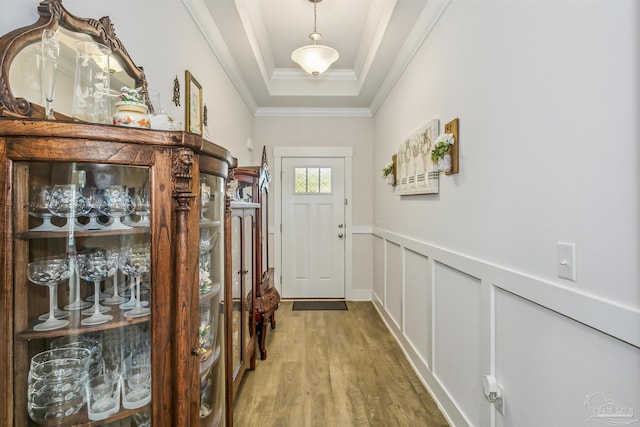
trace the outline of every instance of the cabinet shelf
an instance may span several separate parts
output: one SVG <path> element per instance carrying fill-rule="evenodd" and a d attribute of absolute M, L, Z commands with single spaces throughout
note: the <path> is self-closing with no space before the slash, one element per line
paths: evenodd
<path fill-rule="evenodd" d="M 220 227 L 222 223 L 221 222 L 220 220 L 212 220 L 205 218 L 201 218 L 200 223 L 200 228 L 211 228 Z"/>
<path fill-rule="evenodd" d="M 27 340 L 43 338 L 53 338 L 62 336 L 83 334 L 85 333 L 119 328 L 142 323 L 149 322 L 150 315 L 134 318 L 129 318 L 124 316 L 125 310 L 116 309 L 107 313 L 113 316 L 112 321 L 97 325 L 81 325 L 81 320 L 85 317 L 78 312 L 72 312 L 70 317 L 65 320 L 69 320 L 69 325 L 66 327 L 49 331 L 36 331 L 32 329 L 40 321 L 36 318 L 30 319 L 28 329 L 17 333 L 17 338 Z"/>
<path fill-rule="evenodd" d="M 119 229 L 111 230 L 107 229 L 101 230 L 78 230 L 74 231 L 74 237 L 98 237 L 115 236 L 128 235 L 149 234 L 149 227 L 135 227 L 130 229 Z M 61 238 L 69 238 L 69 231 L 27 231 L 25 232 L 19 232 L 15 234 L 16 238 L 20 239 Z"/>
<path fill-rule="evenodd" d="M 222 288 L 222 287 L 221 283 L 214 283 L 212 289 L 208 292 L 202 294 L 201 293 L 199 298 L 201 302 L 205 302 L 212 299 L 217 296 L 220 292 Z"/>
<path fill-rule="evenodd" d="M 151 409 L 151 403 L 135 409 L 126 409 L 121 406 L 119 412 L 103 420 L 92 421 L 88 420 L 86 413 L 82 414 L 78 414 L 75 418 L 69 420 L 73 424 L 69 424 L 75 427 L 95 427 L 102 426 L 126 419 L 135 415 L 135 414 L 142 413 Z M 29 426 L 37 427 L 41 427 L 42 425 L 29 420 Z M 51 426 L 59 425 L 52 422 Z"/>
<path fill-rule="evenodd" d="M 74 427 L 93 427 L 102 426 L 125 419 L 134 415 L 145 411 L 151 409 L 151 404 L 148 404 L 140 408 L 134 409 L 126 409 L 121 407 L 119 412 L 108 418 L 104 420 L 96 421 L 87 421 L 86 423 L 78 424 L 74 425 Z"/>
<path fill-rule="evenodd" d="M 254 208 L 252 209 L 260 208 L 260 203 L 248 202 L 232 201 L 229 206 L 233 209 L 249 209 Z"/>
<path fill-rule="evenodd" d="M 221 347 L 218 345 L 215 350 L 211 350 L 200 357 L 200 375 L 201 377 L 207 374 L 209 370 L 213 365 L 213 364 L 217 362 L 221 353 Z"/>
<path fill-rule="evenodd" d="M 212 427 L 216 427 L 221 424 L 220 423 L 222 419 L 222 408 L 219 409 L 219 410 L 215 412 L 215 415 L 212 411 L 208 413 L 205 412 L 203 413 L 201 408 L 201 413 L 200 418 L 203 419 L 210 417 L 213 417 L 211 421 L 207 423 L 207 425 Z"/>

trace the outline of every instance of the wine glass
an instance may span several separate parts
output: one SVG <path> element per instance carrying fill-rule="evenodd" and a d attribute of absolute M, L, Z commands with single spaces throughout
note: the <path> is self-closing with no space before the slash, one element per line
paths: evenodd
<path fill-rule="evenodd" d="M 69 301 L 74 300 L 68 304 L 64 306 L 65 310 L 79 310 L 87 308 L 92 304 L 87 301 L 82 301 L 80 293 L 80 278 L 77 272 L 77 256 L 75 253 L 75 247 L 72 252 L 69 256 L 70 269 L 72 273 L 70 280 Z"/>
<path fill-rule="evenodd" d="M 209 210 L 210 206 L 210 202 L 212 197 L 211 191 L 211 187 L 207 183 L 203 181 L 200 185 L 200 200 L 201 204 L 200 208 L 201 222 L 205 222 L 209 219 L 205 217 L 205 213 Z"/>
<path fill-rule="evenodd" d="M 133 212 L 134 208 L 133 201 L 121 185 L 112 185 L 104 189 L 101 200 L 98 206 L 98 211 L 103 214 L 113 218 L 113 222 L 107 227 L 110 229 L 130 229 L 131 227 L 123 223 L 122 222 L 122 217 Z"/>
<path fill-rule="evenodd" d="M 104 303 L 108 305 L 117 305 L 122 303 L 127 299 L 123 296 L 119 295 L 118 276 L 117 266 L 118 266 L 119 253 L 114 251 L 109 255 L 112 259 L 113 262 L 116 267 L 116 271 L 113 276 L 113 294 L 109 297 L 104 300 Z"/>
<path fill-rule="evenodd" d="M 87 200 L 78 189 L 77 185 L 73 184 L 59 184 L 54 186 L 51 192 L 49 204 L 48 208 L 53 215 L 69 219 L 85 215 L 91 210 L 91 207 Z M 72 221 L 68 220 L 65 228 L 68 229 L 71 222 Z"/>
<path fill-rule="evenodd" d="M 114 258 L 109 256 L 101 250 L 97 252 L 88 254 L 78 254 L 77 259 L 78 264 L 77 267 L 79 276 L 88 282 L 93 282 L 94 286 L 94 305 L 81 313 L 88 314 L 92 313 L 90 317 L 86 318 L 81 321 L 81 325 L 95 325 L 105 323 L 113 319 L 113 316 L 103 314 L 111 309 L 103 306 L 99 304 L 100 283 L 115 273 L 116 268 L 114 262 Z"/>
<path fill-rule="evenodd" d="M 105 225 L 98 222 L 98 207 L 101 201 L 99 191 L 96 187 L 84 187 L 81 189 L 82 195 L 88 202 L 90 208 L 86 215 L 90 219 L 86 224 L 82 225 L 83 229 L 91 230 L 95 230 L 104 229 Z"/>
<path fill-rule="evenodd" d="M 57 35 L 57 30 L 49 29 L 45 29 L 42 34 L 41 41 L 41 55 L 42 61 L 41 76 L 41 80 L 43 95 L 45 102 L 45 120 L 55 120 L 53 113 L 53 104 L 55 92 L 57 69 L 57 62 L 60 50 L 60 44 Z"/>
<path fill-rule="evenodd" d="M 141 317 L 150 313 L 150 308 L 143 307 L 140 298 L 141 289 L 140 280 L 141 276 L 147 273 L 150 268 L 150 255 L 148 247 L 137 249 L 133 249 L 119 258 L 119 267 L 124 273 L 133 278 L 136 296 L 133 296 L 134 288 L 131 289 L 132 296 L 130 301 L 120 306 L 122 308 L 129 308 L 135 299 L 135 305 L 133 309 L 124 313 L 124 317 Z"/>
<path fill-rule="evenodd" d="M 49 210 L 50 195 L 52 188 L 49 186 L 41 186 L 43 187 L 31 186 L 29 205 L 29 215 L 40 218 L 44 221 L 38 226 L 31 228 L 30 231 L 51 231 L 58 230 L 60 227 L 52 223 L 51 219 L 53 215 Z"/>
<path fill-rule="evenodd" d="M 213 247 L 213 237 L 210 230 L 206 228 L 206 230 L 201 232 L 199 242 L 200 254 L 205 254 L 209 252 L 210 252 Z"/>
<path fill-rule="evenodd" d="M 135 213 L 141 218 L 133 225 L 137 227 L 146 227 L 150 226 L 150 222 L 149 218 L 150 212 L 150 208 L 149 191 L 143 188 L 134 195 L 133 201 L 135 208 Z"/>
<path fill-rule="evenodd" d="M 47 320 L 34 326 L 33 330 L 40 331 L 45 331 L 58 329 L 68 325 L 69 321 L 56 318 L 55 314 L 56 310 L 56 300 L 54 297 L 57 285 L 71 276 L 71 272 L 68 259 L 64 258 L 51 259 L 36 261 L 29 263 L 27 271 L 28 278 L 32 283 L 43 286 L 48 286 L 49 290 L 49 314 Z"/>

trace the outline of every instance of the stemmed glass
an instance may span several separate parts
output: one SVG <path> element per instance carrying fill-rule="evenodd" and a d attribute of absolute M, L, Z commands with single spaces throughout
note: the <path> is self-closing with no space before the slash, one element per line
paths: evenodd
<path fill-rule="evenodd" d="M 97 220 L 99 215 L 98 211 L 98 207 L 100 204 L 100 197 L 99 190 L 94 187 L 83 187 L 81 191 L 83 196 L 87 201 L 89 205 L 89 210 L 86 215 L 90 219 L 86 224 L 82 225 L 82 228 L 88 230 L 94 230 L 103 229 L 106 227 Z"/>
<path fill-rule="evenodd" d="M 66 218 L 68 223 L 63 227 L 58 230 L 69 230 L 75 228 L 75 218 L 86 215 L 92 208 L 87 200 L 81 193 L 76 184 L 58 184 L 53 187 L 50 194 L 48 208 L 51 213 L 56 216 Z M 87 303 L 81 300 L 80 293 L 79 279 L 76 274 L 73 284 L 73 293 L 76 299 L 64 308 L 71 310 L 81 309 L 87 307 Z M 71 249 L 69 258 L 72 272 L 76 270 L 77 258 L 75 254 L 75 246 L 73 243 L 73 234 L 69 235 L 69 244 Z"/>
<path fill-rule="evenodd" d="M 108 305 L 117 305 L 122 303 L 127 299 L 123 296 L 119 295 L 118 274 L 117 268 L 118 264 L 119 254 L 118 252 L 112 252 L 109 256 L 111 257 L 113 262 L 116 267 L 116 271 L 113 276 L 113 292 L 112 296 L 105 299 L 104 303 Z"/>
<path fill-rule="evenodd" d="M 103 251 L 96 251 L 98 252 L 87 254 L 78 254 L 77 259 L 78 264 L 77 267 L 79 276 L 88 282 L 93 282 L 94 286 L 94 305 L 81 313 L 88 314 L 92 313 L 90 317 L 86 318 L 81 321 L 81 325 L 95 325 L 105 323 L 113 319 L 114 316 L 102 314 L 105 312 L 110 311 L 110 307 L 105 307 L 99 304 L 100 284 L 101 282 L 115 273 L 116 269 L 114 258 L 109 256 Z"/>
<path fill-rule="evenodd" d="M 118 264 L 123 273 L 132 277 L 135 283 L 131 289 L 131 299 L 126 303 L 121 305 L 120 308 L 133 308 L 133 310 L 124 313 L 125 317 L 138 317 L 145 316 L 151 312 L 151 308 L 143 307 L 143 301 L 140 301 L 140 278 L 149 271 L 151 264 L 151 259 L 148 247 L 133 249 L 120 257 Z M 133 295 L 135 289 L 136 295 Z"/>
<path fill-rule="evenodd" d="M 28 266 L 27 276 L 30 281 L 35 284 L 49 287 L 49 312 L 47 320 L 34 326 L 33 330 L 41 331 L 45 331 L 57 329 L 67 326 L 69 321 L 56 318 L 55 314 L 57 306 L 55 295 L 57 285 L 71 276 L 71 272 L 68 259 L 64 258 L 57 258 L 31 262 Z"/>
<path fill-rule="evenodd" d="M 142 275 L 146 274 L 150 268 L 150 255 L 148 246 L 143 248 L 133 249 L 122 255 L 119 259 L 119 266 L 123 273 L 132 277 L 134 284 L 131 290 L 131 297 L 130 301 L 120 306 L 122 308 L 134 308 L 124 313 L 124 317 L 141 317 L 150 313 L 150 308 L 143 307 L 140 299 L 141 287 L 140 280 Z M 136 294 L 134 297 L 134 288 Z"/>
<path fill-rule="evenodd" d="M 212 197 L 211 192 L 211 187 L 205 182 L 201 182 L 200 187 L 200 196 L 201 206 L 200 208 L 201 222 L 205 222 L 209 219 L 205 217 L 205 212 L 209 211 L 211 198 Z"/>
<path fill-rule="evenodd" d="M 87 200 L 78 189 L 77 185 L 73 184 L 62 184 L 60 185 L 55 185 L 51 191 L 49 205 L 48 207 L 51 213 L 57 216 L 67 218 L 67 223 L 65 227 L 68 229 L 73 222 L 71 219 L 79 216 L 85 216 L 91 209 L 91 207 Z"/>
<path fill-rule="evenodd" d="M 133 225 L 137 227 L 148 227 L 150 224 L 149 218 L 150 212 L 150 206 L 149 193 L 147 189 L 142 188 L 140 191 L 135 194 L 133 201 L 135 208 L 135 213 L 140 216 L 140 220 Z"/>
<path fill-rule="evenodd" d="M 43 186 L 41 187 L 32 187 L 30 192 L 29 211 L 30 215 L 38 218 L 42 218 L 43 222 L 38 226 L 31 228 L 30 231 L 51 231 L 58 230 L 60 227 L 52 223 L 51 219 L 53 215 L 49 210 L 50 196 L 52 190 L 50 186 Z"/>
<path fill-rule="evenodd" d="M 209 229 L 206 229 L 206 230 L 200 233 L 200 237 L 199 244 L 200 252 L 201 254 L 205 254 L 209 252 L 213 247 L 213 242 L 212 244 L 213 237 Z"/>
<path fill-rule="evenodd" d="M 134 211 L 134 205 L 132 200 L 122 186 L 118 185 L 112 185 L 103 190 L 102 199 L 98 206 L 98 211 L 103 214 L 113 218 L 113 223 L 108 226 L 109 229 L 130 229 L 131 227 L 121 222 L 123 217 Z"/>
<path fill-rule="evenodd" d="M 65 310 L 79 310 L 87 308 L 92 304 L 87 301 L 82 301 L 80 293 L 80 278 L 77 272 L 77 256 L 75 252 L 75 247 L 69 255 L 70 268 L 72 275 L 70 278 L 70 292 L 69 299 L 74 301 L 64 306 Z"/>
<path fill-rule="evenodd" d="M 60 45 L 57 36 L 57 30 L 49 29 L 45 29 L 42 34 L 41 41 L 42 69 L 41 67 L 41 80 L 43 95 L 45 102 L 45 120 L 55 120 L 53 113 L 53 104 L 55 91 L 57 68 L 57 61 L 60 50 Z"/>

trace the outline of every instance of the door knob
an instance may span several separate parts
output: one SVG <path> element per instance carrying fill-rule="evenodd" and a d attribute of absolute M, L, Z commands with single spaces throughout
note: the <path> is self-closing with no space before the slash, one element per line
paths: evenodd
<path fill-rule="evenodd" d="M 338 236 L 339 238 L 343 238 L 343 233 L 339 233 Z"/>
<path fill-rule="evenodd" d="M 339 224 L 338 227 L 339 228 L 343 228 L 343 224 Z"/>

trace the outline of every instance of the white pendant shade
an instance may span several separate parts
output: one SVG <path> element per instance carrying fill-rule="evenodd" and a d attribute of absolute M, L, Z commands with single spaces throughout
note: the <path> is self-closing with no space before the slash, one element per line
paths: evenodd
<path fill-rule="evenodd" d="M 328 46 L 314 44 L 301 47 L 295 50 L 291 55 L 291 59 L 307 72 L 315 77 L 327 70 L 339 57 L 338 51 Z"/>
<path fill-rule="evenodd" d="M 317 5 L 321 0 L 309 0 L 314 6 L 314 23 L 313 32 L 308 36 L 314 44 L 301 47 L 292 52 L 291 59 L 308 73 L 316 77 L 328 69 L 339 57 L 338 51 L 330 47 L 317 44 L 321 37 L 317 30 L 317 13 L 316 9 Z"/>

